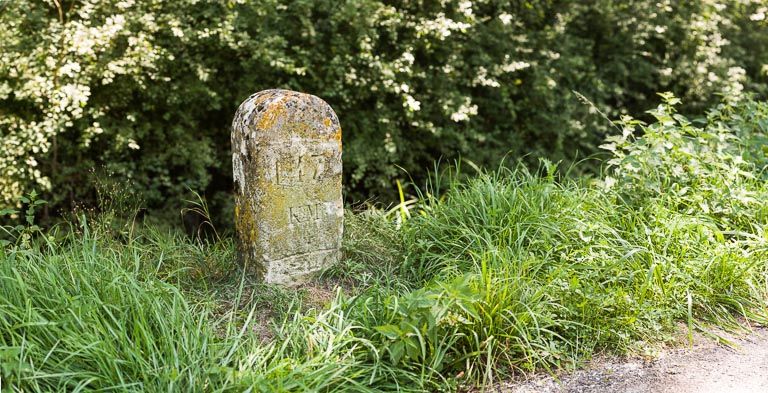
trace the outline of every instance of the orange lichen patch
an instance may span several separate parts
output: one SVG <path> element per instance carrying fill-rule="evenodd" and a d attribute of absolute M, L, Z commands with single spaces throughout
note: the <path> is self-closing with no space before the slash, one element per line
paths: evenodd
<path fill-rule="evenodd" d="M 277 120 L 278 119 L 283 116 L 286 110 L 285 106 L 282 100 L 277 102 L 273 103 L 268 106 L 259 120 L 257 124 L 257 128 L 261 130 L 267 130 L 272 128 Z"/>
<path fill-rule="evenodd" d="M 340 151 L 342 147 L 342 131 L 340 127 L 339 127 L 333 135 L 333 140 L 334 138 L 337 142 L 338 141 Z"/>
<path fill-rule="evenodd" d="M 262 95 L 258 95 L 256 99 L 254 101 L 254 106 L 257 106 L 273 96 L 272 94 L 260 94 Z"/>

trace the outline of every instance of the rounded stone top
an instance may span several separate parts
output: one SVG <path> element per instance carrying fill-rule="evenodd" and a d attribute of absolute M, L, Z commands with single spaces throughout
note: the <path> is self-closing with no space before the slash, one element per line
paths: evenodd
<path fill-rule="evenodd" d="M 233 133 L 241 133 L 243 137 L 253 139 L 258 142 L 270 143 L 271 142 L 280 143 L 293 138 L 341 141 L 341 130 L 338 118 L 330 106 L 323 100 L 313 95 L 282 89 L 270 89 L 253 94 L 240 105 L 233 121 Z"/>

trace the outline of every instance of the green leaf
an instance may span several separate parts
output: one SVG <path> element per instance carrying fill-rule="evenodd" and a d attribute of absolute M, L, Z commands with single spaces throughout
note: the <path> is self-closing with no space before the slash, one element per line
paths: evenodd
<path fill-rule="evenodd" d="M 7 208 L 5 209 L 1 209 L 0 212 L 0 216 L 4 216 L 18 214 L 19 212 L 20 211 L 13 209 Z"/>
<path fill-rule="evenodd" d="M 398 341 L 388 347 L 389 352 L 391 361 L 393 365 L 397 365 L 403 357 L 405 350 L 405 345 L 403 341 Z"/>
<path fill-rule="evenodd" d="M 412 337 L 404 341 L 405 345 L 405 349 L 406 355 L 408 359 L 418 359 L 421 353 L 421 348 L 416 337 Z"/>
<path fill-rule="evenodd" d="M 403 332 L 398 326 L 389 324 L 391 325 L 384 325 L 375 327 L 375 330 L 383 335 L 389 339 L 395 340 L 403 336 Z"/>

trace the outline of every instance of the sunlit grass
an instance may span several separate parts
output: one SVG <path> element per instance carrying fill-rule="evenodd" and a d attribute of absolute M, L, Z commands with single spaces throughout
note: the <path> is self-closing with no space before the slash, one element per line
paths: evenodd
<path fill-rule="evenodd" d="M 687 214 L 662 197 L 642 206 L 626 204 L 618 193 L 570 181 L 504 168 L 453 184 L 441 198 L 423 198 L 400 228 L 373 211 L 348 218 L 344 263 L 327 271 L 322 279 L 345 285 L 326 307 L 300 308 L 301 295 L 248 281 L 234 265 L 233 247 L 227 238 L 215 243 L 200 243 L 155 226 L 140 226 L 129 240 L 81 222 L 63 235 L 39 238 L 35 246 L 7 246 L 0 255 L 0 351 L 5 384 L 24 391 L 71 391 L 81 389 L 239 391 L 251 386 L 257 391 L 371 391 L 451 389 L 464 384 L 488 383 L 524 370 L 571 367 L 600 349 L 621 353 L 642 350 L 644 341 L 670 340 L 680 322 L 705 331 L 709 324 L 735 329 L 741 320 L 765 323 L 768 248 L 762 220 L 724 231 L 719 217 Z M 272 330 L 266 342 L 257 332 L 264 328 Z"/>
<path fill-rule="evenodd" d="M 472 385 L 483 385 L 524 372 L 574 367 L 597 352 L 634 353 L 676 340 L 681 326 L 706 333 L 768 323 L 768 186 L 758 160 L 744 161 L 751 146 L 740 146 L 719 122 L 714 133 L 694 127 L 666 106 L 654 112 L 660 121 L 636 139 L 623 134 L 612 147 L 620 159 L 613 162 L 607 177 L 575 180 L 559 174 L 547 160 L 538 174 L 518 166 L 466 174 L 450 167 L 407 200 L 400 184 L 401 203 L 396 208 L 347 214 L 342 262 L 324 271 L 312 285 L 338 286 L 324 305 L 307 298 L 311 292 L 254 282 L 238 268 L 230 236 L 193 240 L 161 225 L 131 221 L 126 226 L 111 216 L 77 216 L 75 221 L 43 232 L 28 219 L 28 226 L 2 228 L 6 239 L 0 251 L 0 373 L 5 389 L 27 392 L 72 391 L 449 391 Z"/>

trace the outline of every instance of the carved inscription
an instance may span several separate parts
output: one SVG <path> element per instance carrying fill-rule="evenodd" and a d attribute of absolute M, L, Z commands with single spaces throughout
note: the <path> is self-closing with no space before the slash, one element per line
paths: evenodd
<path fill-rule="evenodd" d="M 291 207 L 289 209 L 289 220 L 292 224 L 299 223 L 307 223 L 311 221 L 316 221 L 322 219 L 322 213 L 324 209 L 324 203 L 317 203 L 303 206 Z"/>
<path fill-rule="evenodd" d="M 325 157 L 322 155 L 307 155 L 296 158 L 292 157 L 284 157 L 276 162 L 275 169 L 275 176 L 277 184 L 285 186 L 292 186 L 305 183 L 309 181 L 315 181 L 322 178 L 325 168 Z"/>

